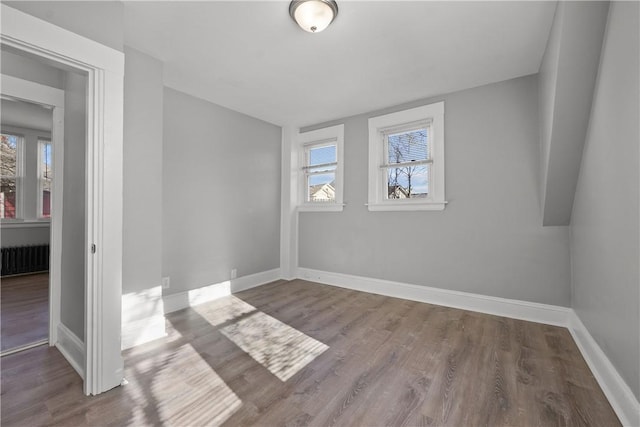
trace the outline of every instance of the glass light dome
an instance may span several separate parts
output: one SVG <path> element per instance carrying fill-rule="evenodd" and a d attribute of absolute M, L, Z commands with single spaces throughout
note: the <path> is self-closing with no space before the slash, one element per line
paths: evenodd
<path fill-rule="evenodd" d="M 327 28 L 336 17 L 338 10 L 336 2 L 332 0 L 295 0 L 291 2 L 289 9 L 290 14 L 300 27 L 306 31 L 313 33 L 320 32 Z"/>

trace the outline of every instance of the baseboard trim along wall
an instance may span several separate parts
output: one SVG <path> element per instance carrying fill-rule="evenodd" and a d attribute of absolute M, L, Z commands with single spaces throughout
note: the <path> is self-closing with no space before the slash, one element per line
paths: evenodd
<path fill-rule="evenodd" d="M 354 290 L 398 298 L 479 312 L 512 318 L 559 326 L 567 326 L 570 308 L 495 297 L 475 294 L 391 281 L 303 268 L 299 268 L 297 277 L 303 279 Z"/>
<path fill-rule="evenodd" d="M 226 281 L 213 284 L 196 289 L 163 296 L 164 306 L 164 314 L 169 313 L 217 299 L 238 292 L 249 289 L 275 281 L 281 278 L 280 268 L 244 276 Z"/>
<path fill-rule="evenodd" d="M 85 355 L 85 343 L 63 324 L 59 323 L 57 327 L 58 336 L 58 340 L 55 345 L 57 348 L 80 376 L 84 381 L 85 375 L 84 369 L 86 356 Z"/>
<path fill-rule="evenodd" d="M 590 369 L 624 426 L 640 426 L 640 403 L 635 397 L 632 391 L 619 374 L 611 362 L 584 325 L 573 309 L 569 321 L 568 328 Z"/>
<path fill-rule="evenodd" d="M 166 336 L 163 298 L 161 285 L 160 285 L 138 292 L 129 293 L 122 296 L 122 317 L 121 350 L 126 349 Z"/>
<path fill-rule="evenodd" d="M 582 323 L 572 308 L 501 298 L 378 279 L 304 268 L 298 268 L 297 273 L 298 278 L 333 286 L 398 298 L 484 313 L 557 326 L 566 327 L 570 332 L 583 356 L 599 384 L 624 426 L 640 426 L 640 404 L 629 387 L 619 374 L 613 365 Z"/>
<path fill-rule="evenodd" d="M 161 285 L 138 292 L 129 293 L 122 296 L 122 319 L 121 346 L 123 350 L 155 340 L 166 336 L 166 323 L 165 314 L 207 302 L 280 279 L 280 268 L 241 277 L 191 290 L 163 296 Z"/>

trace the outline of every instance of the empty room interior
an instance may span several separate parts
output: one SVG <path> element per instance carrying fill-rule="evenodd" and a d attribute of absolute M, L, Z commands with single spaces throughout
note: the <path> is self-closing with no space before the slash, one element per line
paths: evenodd
<path fill-rule="evenodd" d="M 337 0 L 251 1 L 1 1 L 2 146 L 0 218 L 2 256 L 1 425 L 146 425 L 477 426 L 640 425 L 640 3 L 633 1 L 371 1 Z"/>

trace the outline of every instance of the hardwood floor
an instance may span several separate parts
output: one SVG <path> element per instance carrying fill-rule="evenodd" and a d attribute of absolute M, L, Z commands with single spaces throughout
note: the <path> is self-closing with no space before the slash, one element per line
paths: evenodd
<path fill-rule="evenodd" d="M 277 282 L 166 316 L 168 336 L 124 352 L 126 385 L 94 397 L 83 397 L 80 379 L 53 348 L 38 348 L 2 358 L 2 425 L 189 425 L 315 425 L 374 426 L 381 425 L 518 426 L 621 425 L 584 361 L 566 329 L 352 291 L 298 280 L 290 282 Z"/>
<path fill-rule="evenodd" d="M 0 332 L 1 350 L 4 351 L 47 339 L 49 335 L 49 279 L 48 272 L 28 275 L 8 277 L 0 279 L 0 317 L 1 323 Z"/>

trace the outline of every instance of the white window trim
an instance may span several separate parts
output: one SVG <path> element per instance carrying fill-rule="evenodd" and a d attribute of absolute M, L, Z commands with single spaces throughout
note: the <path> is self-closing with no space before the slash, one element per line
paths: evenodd
<path fill-rule="evenodd" d="M 344 124 L 337 125 L 303 133 L 298 133 L 297 142 L 299 154 L 298 191 L 298 212 L 342 212 L 344 206 L 343 199 L 344 185 Z M 328 141 L 335 141 L 337 156 L 337 164 L 335 172 L 335 201 L 331 202 L 312 202 L 306 201 L 306 182 L 303 168 L 305 165 L 305 149 L 310 146 L 316 145 L 321 146 Z"/>
<path fill-rule="evenodd" d="M 443 210 L 446 206 L 444 181 L 445 177 L 444 138 L 444 102 L 440 102 L 368 119 L 369 120 L 369 158 L 368 211 L 407 211 L 430 210 Z M 432 150 L 431 179 L 429 183 L 429 196 L 425 199 L 411 199 L 407 200 L 395 199 L 387 199 L 384 195 L 386 191 L 386 177 L 380 166 L 384 163 L 384 132 L 392 128 L 400 127 L 422 121 L 430 121 Z"/>

